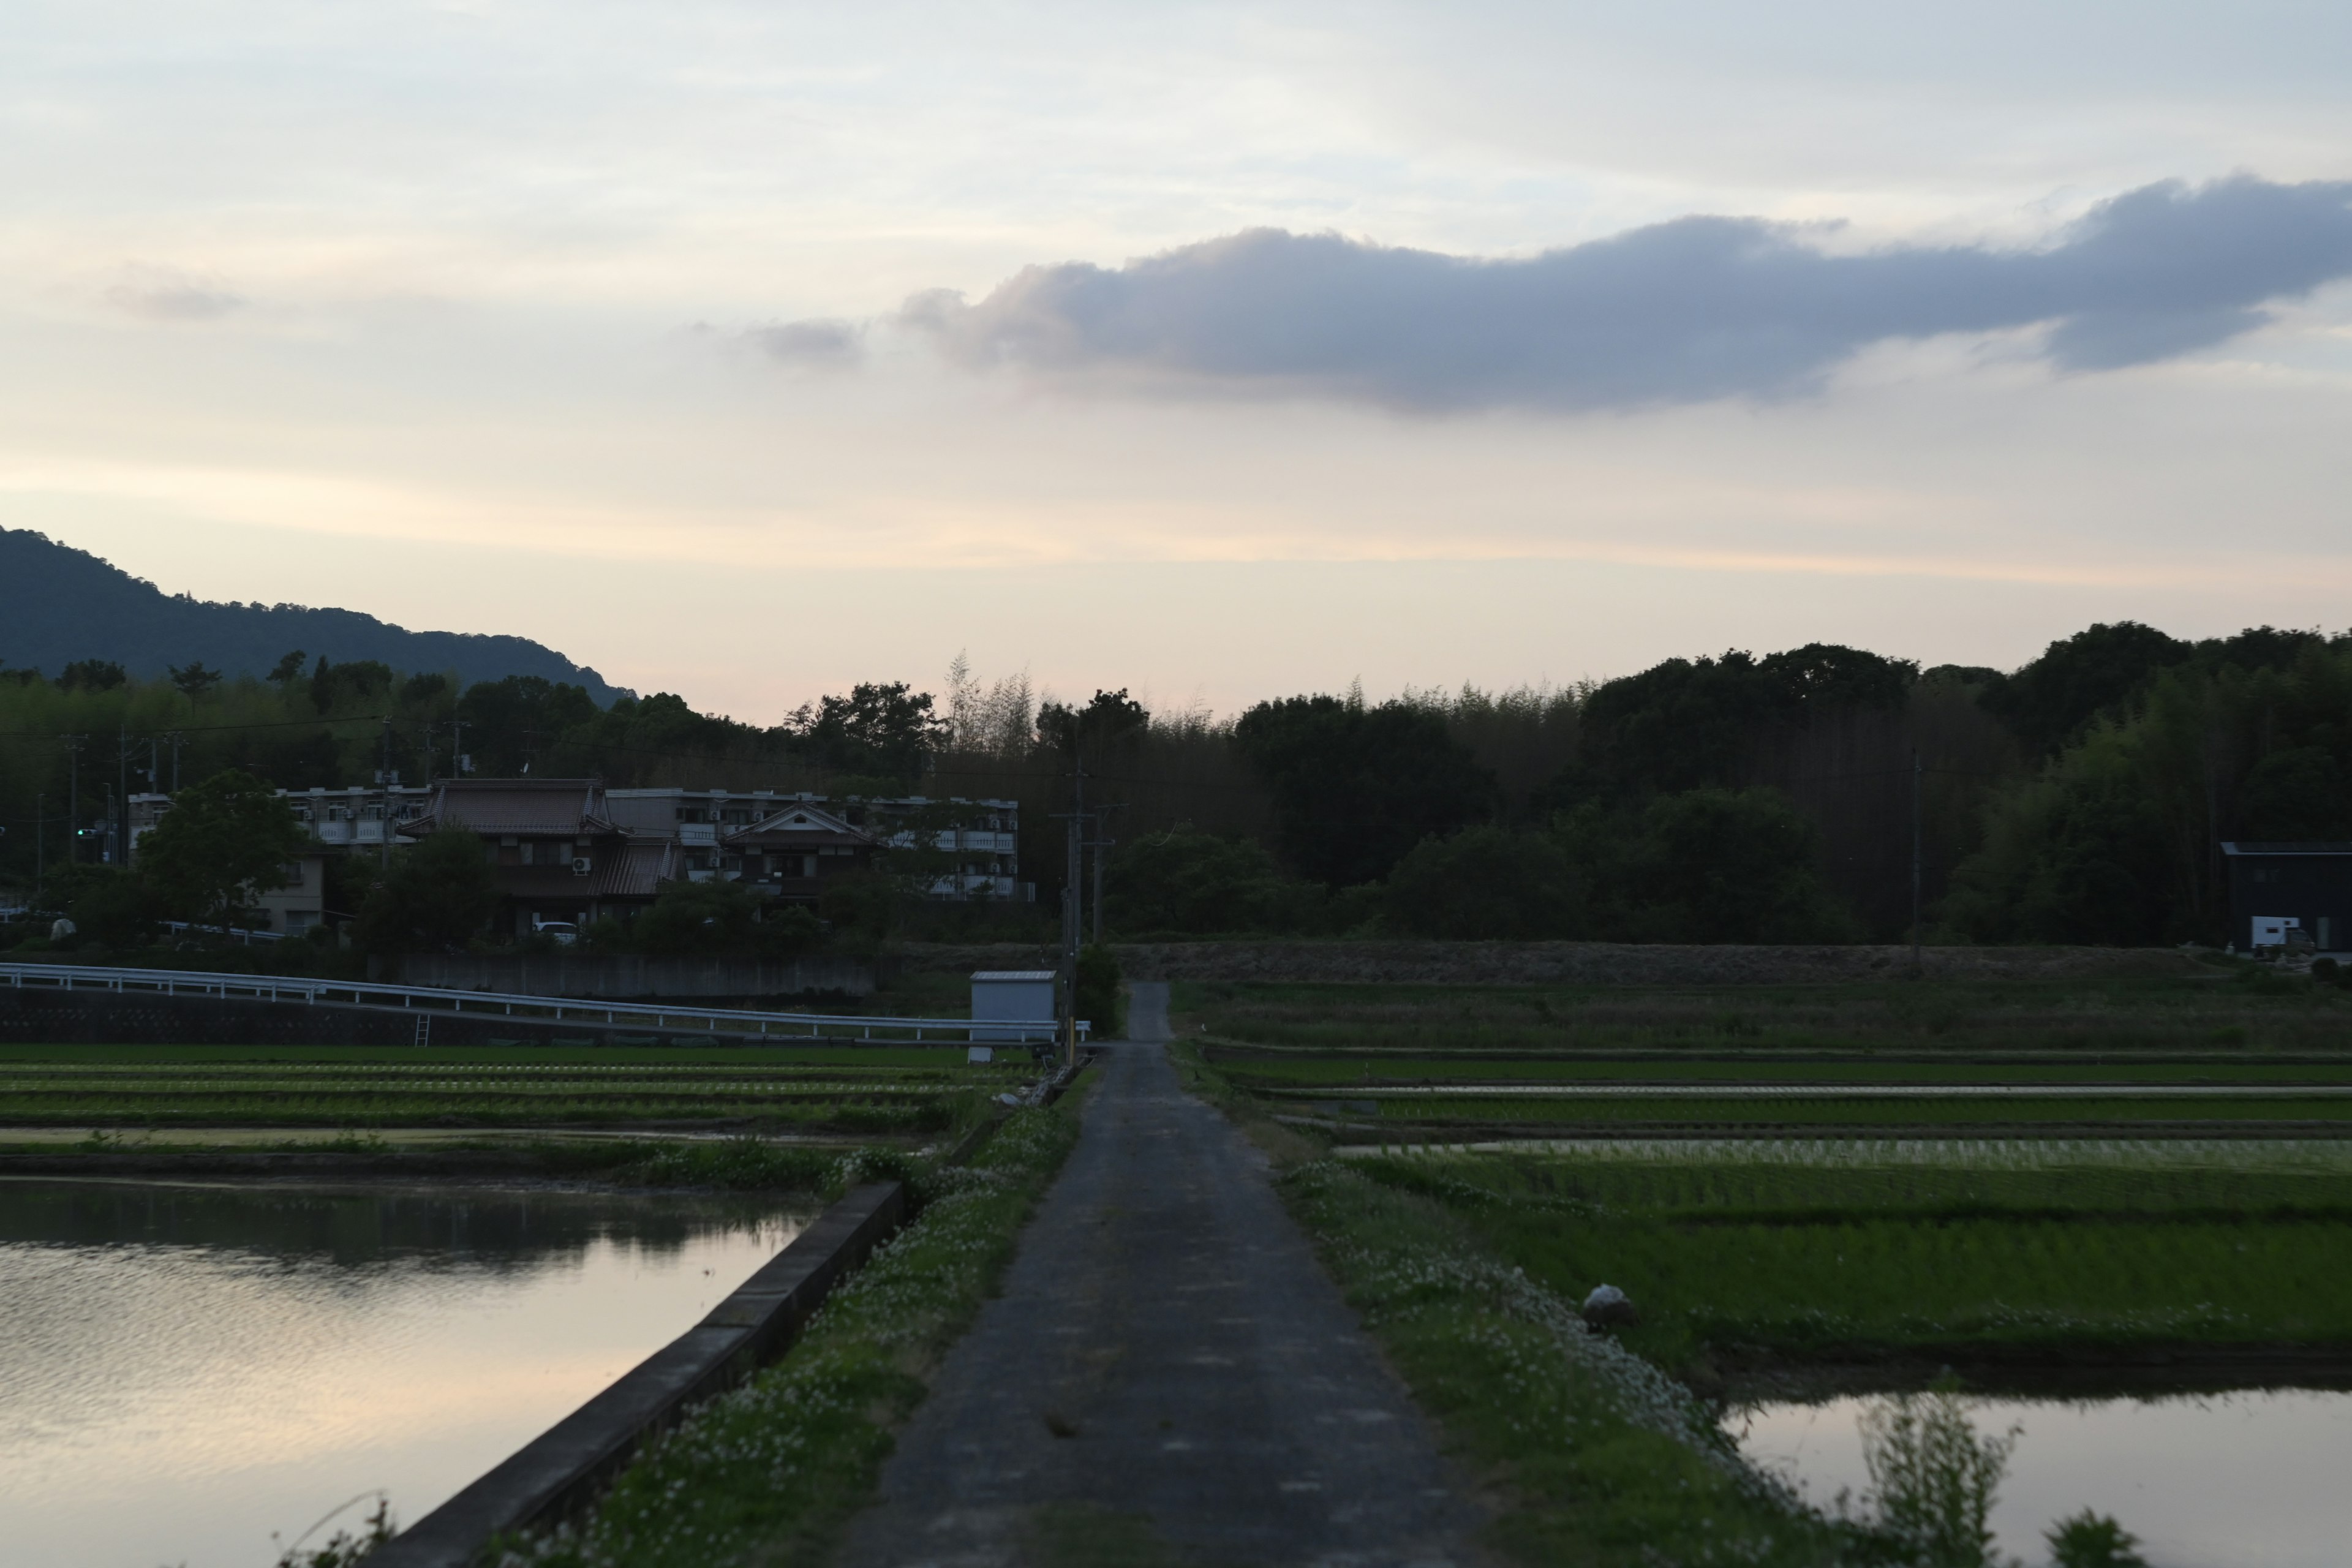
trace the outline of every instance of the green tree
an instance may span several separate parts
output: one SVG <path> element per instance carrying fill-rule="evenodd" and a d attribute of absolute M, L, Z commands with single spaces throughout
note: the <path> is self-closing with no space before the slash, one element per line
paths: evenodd
<path fill-rule="evenodd" d="M 2128 621 L 2097 625 L 2050 645 L 2042 655 L 1983 693 L 1982 704 L 2003 719 L 2030 751 L 2049 752 L 2079 736 L 2095 718 L 2117 714 L 2127 700 L 2144 690 L 2158 670 L 2183 662 L 2193 653 L 2191 647 L 2144 624 Z"/>
<path fill-rule="evenodd" d="M 460 827 L 445 826 L 425 837 L 423 841 L 397 851 L 384 879 L 371 889 L 359 912 L 357 939 L 361 946 L 373 953 L 460 951 L 484 930 L 501 899 L 488 847 L 479 837 Z"/>
<path fill-rule="evenodd" d="M 1443 716 L 1398 700 L 1366 709 L 1360 701 L 1317 695 L 1262 703 L 1245 712 L 1234 728 L 1234 742 L 1269 786 L 1274 801 L 1277 842 L 1286 859 L 1302 874 L 1337 889 L 1379 880 L 1425 837 L 1447 834 L 1486 816 L 1495 804 L 1495 780 L 1449 732 Z"/>
<path fill-rule="evenodd" d="M 1220 837 L 1183 825 L 1161 833 L 1149 834 L 1122 848 L 1108 869 L 1105 912 L 1122 933 L 1169 932 L 1193 935 L 1282 931 L 1296 925 L 1304 889 L 1286 881 L 1269 852 L 1254 839 Z"/>
<path fill-rule="evenodd" d="M 1575 860 L 1551 835 L 1478 825 L 1447 838 L 1427 838 L 1399 863 L 1387 880 L 1382 921 L 1388 929 L 1402 934 L 1458 940 L 1564 938 L 1581 934 L 1588 918 L 1586 889 Z"/>
<path fill-rule="evenodd" d="M 114 689 L 125 686 L 128 678 L 122 665 L 110 660 L 84 659 L 68 662 L 60 672 L 57 683 L 61 689 L 100 692 Z"/>
<path fill-rule="evenodd" d="M 1077 963 L 1074 1005 L 1076 1017 L 1089 1023 L 1091 1039 L 1117 1039 L 1124 1034 L 1125 1012 L 1121 970 L 1117 956 L 1108 946 L 1089 944 L 1081 949 Z"/>
<path fill-rule="evenodd" d="M 229 769 L 180 791 L 158 824 L 142 837 L 136 855 L 140 875 L 154 889 L 163 907 L 187 920 L 226 926 L 245 922 L 247 910 L 258 893 L 285 884 L 287 867 L 311 845 L 288 803 L 266 784 L 248 773 Z"/>
<path fill-rule="evenodd" d="M 166 667 L 173 685 L 184 695 L 193 700 L 201 697 L 219 684 L 222 679 L 221 671 L 209 669 L 197 660 L 193 660 L 186 666 Z"/>
<path fill-rule="evenodd" d="M 1623 940 L 1707 943 L 1852 941 L 1852 920 L 1824 888 L 1817 871 L 1815 830 L 1780 791 L 1763 788 L 1738 790 L 1708 787 L 1658 797 L 1635 812 L 1601 813 L 1594 809 L 1563 820 L 1558 830 L 1600 894 L 1592 934 Z"/>
<path fill-rule="evenodd" d="M 2087 1510 L 2059 1521 L 2043 1533 L 2051 1551 L 2053 1568 L 2149 1568 L 2146 1559 L 2137 1550 L 2139 1540 L 2123 1528 L 2116 1519 Z"/>
<path fill-rule="evenodd" d="M 662 955 L 718 954 L 746 952 L 752 946 L 761 900 L 740 884 L 714 879 L 707 881 L 675 880 L 662 884 L 654 905 L 637 916 L 631 925 L 631 940 L 645 952 Z"/>
<path fill-rule="evenodd" d="M 1706 786 L 1735 786 L 1745 781 L 1758 742 L 1779 728 L 1802 727 L 1832 711 L 1858 709 L 1898 710 L 1918 678 L 1916 665 L 1837 645 L 1813 644 L 1761 658 L 1736 649 L 1715 658 L 1669 659 L 1636 675 L 1606 682 L 1589 695 L 1581 711 L 1581 755 L 1549 793 L 1549 804 L 1562 808 L 1584 799 L 1620 801 Z"/>
<path fill-rule="evenodd" d="M 1088 703 L 1078 709 L 1056 702 L 1045 702 L 1038 711 L 1034 726 L 1041 744 L 1066 754 L 1082 752 L 1093 763 L 1124 740 L 1139 735 L 1150 728 L 1150 713 L 1122 688 L 1113 693 L 1097 689 Z"/>
<path fill-rule="evenodd" d="M 856 684 L 848 696 L 824 696 L 814 709 L 803 706 L 790 720 L 805 751 L 823 765 L 838 772 L 882 777 L 907 784 L 920 776 L 932 753 L 946 742 L 947 724 L 935 711 L 931 694 L 914 692 L 907 682 Z"/>

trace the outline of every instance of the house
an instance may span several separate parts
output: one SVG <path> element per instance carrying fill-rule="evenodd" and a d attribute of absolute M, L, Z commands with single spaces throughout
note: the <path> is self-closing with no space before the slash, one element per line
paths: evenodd
<path fill-rule="evenodd" d="M 725 875 L 756 891 L 796 902 L 814 903 L 830 882 L 871 869 L 879 841 L 814 805 L 796 803 L 778 808 L 763 819 L 727 833 L 718 841 Z"/>
<path fill-rule="evenodd" d="M 397 829 L 410 840 L 421 839 L 444 826 L 460 827 L 481 837 L 495 870 L 502 901 L 493 929 L 514 936 L 527 936 L 541 925 L 557 922 L 584 923 L 608 916 L 625 920 L 653 902 L 662 883 L 684 874 L 679 845 L 672 837 L 632 833 L 613 821 L 603 784 L 597 780 L 460 778 L 436 784 L 428 809 Z"/>
<path fill-rule="evenodd" d="M 820 879 L 869 865 L 881 849 L 919 847 L 930 849 L 939 864 L 927 890 L 935 899 L 1006 902 L 1034 899 L 1034 885 L 1018 880 L 1018 804 L 1011 800 L 921 797 L 835 797 L 772 791 L 662 787 L 611 790 L 607 796 L 614 821 L 635 833 L 675 836 L 690 879 L 740 880 L 785 898 L 814 898 L 817 889 L 788 887 L 790 866 L 771 864 L 771 858 L 818 852 Z M 796 838 L 784 830 L 793 811 L 809 810 L 835 826 L 827 830 L 845 836 L 827 847 L 807 833 Z"/>
<path fill-rule="evenodd" d="M 2228 870 L 2231 942 L 2242 951 L 2281 943 L 2284 921 L 2307 934 L 2318 952 L 2341 952 L 2352 948 L 2352 841 L 2284 842 L 2225 841 L 2221 846 Z"/>

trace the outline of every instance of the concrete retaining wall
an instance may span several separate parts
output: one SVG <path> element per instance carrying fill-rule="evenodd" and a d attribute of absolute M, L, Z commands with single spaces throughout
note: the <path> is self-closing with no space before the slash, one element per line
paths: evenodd
<path fill-rule="evenodd" d="M 400 961 L 401 984 L 506 994 L 571 997 L 688 999 L 827 995 L 865 998 L 876 990 L 875 967 L 862 959 L 813 957 L 773 963 L 736 960 L 605 955 L 549 954 L 522 956 L 411 955 Z"/>
<path fill-rule="evenodd" d="M 903 1221 L 906 1201 L 898 1183 L 856 1187 L 702 1321 L 526 1447 L 368 1556 L 369 1568 L 471 1568 L 488 1542 L 501 1534 L 551 1527 L 589 1506 L 648 1437 L 677 1421 L 693 1405 L 721 1392 L 782 1352 L 828 1293 Z"/>

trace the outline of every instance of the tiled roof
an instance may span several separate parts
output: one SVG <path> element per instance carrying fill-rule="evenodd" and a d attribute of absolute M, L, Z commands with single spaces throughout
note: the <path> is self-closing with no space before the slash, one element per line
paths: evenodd
<path fill-rule="evenodd" d="M 617 854 L 599 854 L 594 870 L 588 879 L 598 897 L 655 897 L 660 882 L 676 879 L 679 874 L 677 844 L 667 839 L 625 841 Z"/>
<path fill-rule="evenodd" d="M 786 805 L 751 826 L 724 836 L 724 842 L 730 848 L 779 848 L 872 846 L 878 840 L 830 813 L 804 803 L 793 803 Z"/>
<path fill-rule="evenodd" d="M 447 823 L 486 837 L 601 836 L 618 832 L 607 815 L 602 784 L 594 780 L 447 780 L 437 785 L 428 813 L 401 829 L 405 836 L 421 837 Z"/>

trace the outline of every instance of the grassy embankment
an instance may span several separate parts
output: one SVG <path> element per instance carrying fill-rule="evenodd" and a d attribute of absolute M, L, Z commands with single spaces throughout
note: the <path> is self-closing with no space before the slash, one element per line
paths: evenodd
<path fill-rule="evenodd" d="M 2152 1118 L 2271 1134 L 2334 1119 L 2334 1107 L 2295 1090 L 2345 1083 L 2346 998 L 2260 979 L 2048 986 L 1989 984 L 1697 993 L 1235 985 L 1179 987 L 1193 1079 L 1288 1152 L 1286 1191 L 1338 1277 L 1423 1400 L 1506 1500 L 1496 1543 L 1523 1562 L 1643 1560 L 1672 1563 L 1874 1561 L 1888 1549 L 1866 1531 L 1817 1518 L 1738 1464 L 1692 1386 L 1714 1389 L 1724 1368 L 1879 1358 L 2067 1358 L 2256 1348 L 2352 1353 L 2352 1143 L 2142 1139 Z M 1394 1145 L 1463 1137 L 1455 1104 L 1379 1091 L 1444 1083 L 1546 1087 L 1583 1082 L 1636 1091 L 1586 1100 L 1512 1096 L 1476 1103 L 1498 1132 L 1576 1140 L 1564 1154 L 1329 1154 L 1333 1139 Z M 2013 1097 L 1919 1100 L 1845 1096 L 1643 1100 L 1639 1087 L 2098 1083 L 2101 1093 L 2063 1102 Z M 1603 1281 L 1624 1288 L 1643 1308 L 1642 1325 L 1608 1341 L 1583 1332 L 1573 1306 Z M 2137 1088 L 2258 1085 L 2274 1099 L 2135 1100 Z M 1975 1142 L 1908 1137 L 1937 1118 Z M 2054 1121 L 2087 1137 L 2055 1142 L 2029 1136 Z M 1783 1128 L 1829 1141 L 1756 1136 Z"/>
<path fill-rule="evenodd" d="M 638 1456 L 585 1523 L 538 1541 L 512 1543 L 501 1562 L 512 1568 L 702 1568 L 822 1563 L 849 1517 L 870 1498 L 895 1427 L 912 1413 L 938 1361 L 977 1313 L 1012 1256 L 1020 1228 L 1076 1141 L 1080 1090 L 1049 1109 L 1016 1110 L 963 1169 L 912 1168 L 908 1182 L 923 1203 L 916 1221 L 883 1247 L 826 1303 L 785 1357 L 738 1389 L 710 1402 Z"/>

